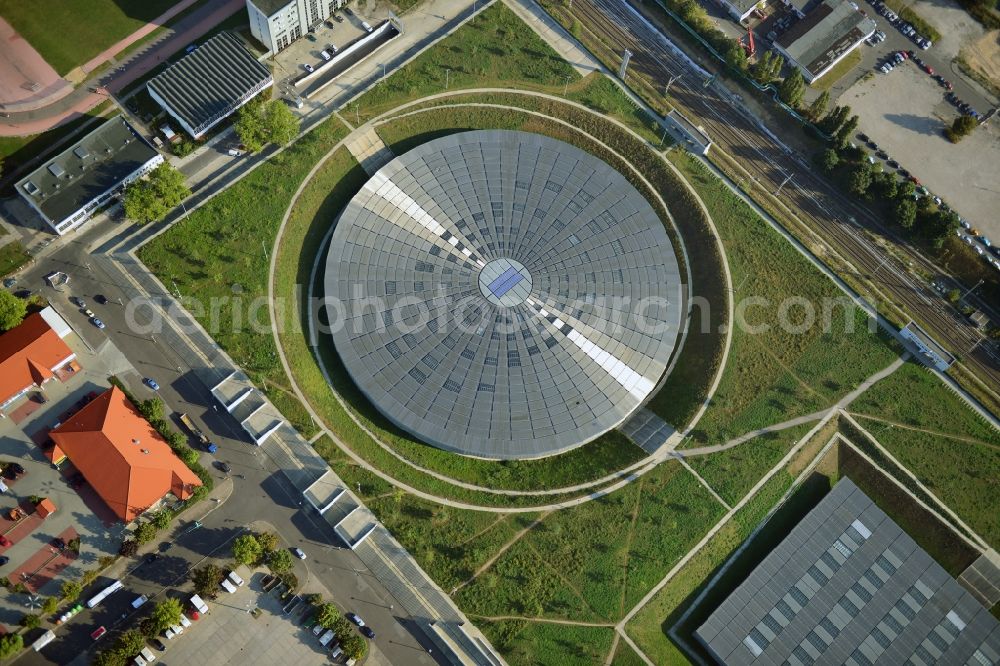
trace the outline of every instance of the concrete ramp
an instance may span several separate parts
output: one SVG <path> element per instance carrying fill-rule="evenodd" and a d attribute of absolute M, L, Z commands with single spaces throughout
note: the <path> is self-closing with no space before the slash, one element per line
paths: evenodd
<path fill-rule="evenodd" d="M 351 153 L 368 174 L 372 175 L 394 158 L 393 154 L 386 146 L 378 135 L 373 127 L 370 126 L 366 129 L 356 132 L 352 138 L 347 141 L 346 145 Z"/>

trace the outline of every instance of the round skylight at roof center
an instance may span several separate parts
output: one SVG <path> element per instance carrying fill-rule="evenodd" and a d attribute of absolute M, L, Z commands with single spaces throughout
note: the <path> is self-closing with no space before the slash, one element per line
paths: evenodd
<path fill-rule="evenodd" d="M 682 322 L 684 290 L 673 248 L 657 214 L 627 180 L 604 162 L 568 144 L 534 134 L 503 131 L 473 131 L 433 140 L 397 158 L 378 171 L 346 207 L 333 234 L 326 264 L 325 297 L 339 303 L 331 312 L 332 334 L 338 352 L 356 384 L 386 417 L 424 442 L 467 455 L 504 459 L 538 457 L 565 451 L 593 439 L 624 421 L 652 393 L 667 367 Z"/>

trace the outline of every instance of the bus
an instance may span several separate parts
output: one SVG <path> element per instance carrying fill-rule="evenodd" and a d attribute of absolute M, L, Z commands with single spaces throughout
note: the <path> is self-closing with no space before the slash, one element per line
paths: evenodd
<path fill-rule="evenodd" d="M 120 580 L 116 580 L 91 599 L 86 604 L 88 608 L 93 608 L 99 604 L 110 595 L 119 590 L 123 589 L 123 585 Z"/>

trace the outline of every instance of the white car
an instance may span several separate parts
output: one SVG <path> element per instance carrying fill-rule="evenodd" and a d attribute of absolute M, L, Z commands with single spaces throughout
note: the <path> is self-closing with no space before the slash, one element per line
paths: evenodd
<path fill-rule="evenodd" d="M 311 64 L 306 63 L 303 66 L 306 71 L 310 73 L 314 73 L 314 69 Z"/>
<path fill-rule="evenodd" d="M 324 61 L 330 61 L 332 57 L 330 53 L 329 53 L 325 50 L 320 51 L 320 55 Z"/>
<path fill-rule="evenodd" d="M 307 559 L 307 557 L 305 553 L 301 549 L 296 547 L 292 549 L 293 554 L 296 555 L 299 559 L 303 560 Z"/>
<path fill-rule="evenodd" d="M 362 26 L 365 30 L 365 31 L 369 33 L 373 32 L 373 30 L 372 26 L 365 21 L 362 21 Z"/>

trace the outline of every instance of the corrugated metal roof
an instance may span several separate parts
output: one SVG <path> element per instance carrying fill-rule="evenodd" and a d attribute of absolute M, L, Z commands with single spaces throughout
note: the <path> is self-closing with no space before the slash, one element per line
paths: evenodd
<path fill-rule="evenodd" d="M 270 70 L 256 59 L 235 37 L 223 32 L 208 41 L 149 82 L 148 86 L 168 107 L 168 111 L 198 131 L 237 108 L 249 93 L 273 80 Z"/>
<path fill-rule="evenodd" d="M 861 14 L 854 5 L 846 0 L 826 0 L 808 14 L 777 39 L 777 43 L 791 58 L 814 75 L 820 73 L 845 52 L 874 32 L 876 28 L 875 22 Z"/>
<path fill-rule="evenodd" d="M 977 651 L 991 663 L 1000 663 L 1000 623 L 941 567 L 848 478 L 844 478 L 793 528 L 694 633 L 719 662 L 727 666 L 829 663 L 838 664 L 907 663 L 912 656 L 922 660 L 911 663 L 966 664 Z"/>

